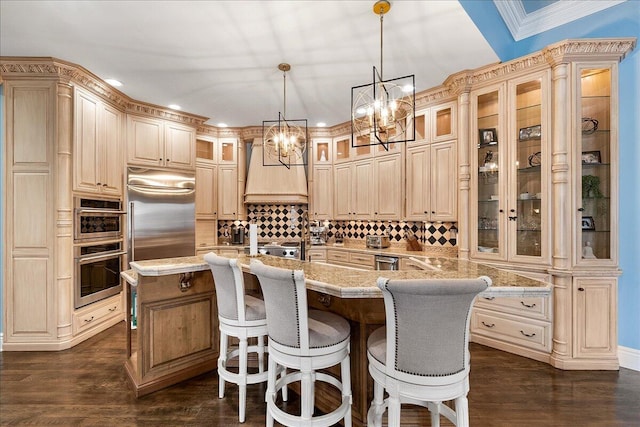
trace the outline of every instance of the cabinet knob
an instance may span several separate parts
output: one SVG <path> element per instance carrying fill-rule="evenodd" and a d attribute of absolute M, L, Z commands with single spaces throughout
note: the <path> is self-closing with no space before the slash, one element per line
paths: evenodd
<path fill-rule="evenodd" d="M 513 213 L 516 211 L 514 209 L 510 209 L 510 212 Z"/>
<path fill-rule="evenodd" d="M 582 208 L 578 208 L 579 213 L 580 212 L 583 212 L 585 209 L 581 207 Z"/>
<path fill-rule="evenodd" d="M 432 214 L 435 214 L 435 211 L 431 211 Z"/>
<path fill-rule="evenodd" d="M 583 287 L 579 287 L 578 290 L 579 291 L 584 291 L 584 288 Z"/>
<path fill-rule="evenodd" d="M 505 211 L 503 209 L 499 209 L 499 213 L 503 213 Z"/>
<path fill-rule="evenodd" d="M 166 161 L 169 162 L 170 162 L 170 159 L 167 158 Z"/>

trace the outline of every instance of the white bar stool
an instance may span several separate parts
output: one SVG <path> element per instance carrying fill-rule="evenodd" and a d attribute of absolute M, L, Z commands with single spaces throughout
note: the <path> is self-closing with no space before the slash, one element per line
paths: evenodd
<path fill-rule="evenodd" d="M 469 426 L 469 419 L 467 395 L 469 388 L 470 355 L 468 349 L 470 313 L 474 298 L 491 284 L 491 280 L 484 276 L 477 279 L 445 279 L 393 280 L 378 278 L 377 285 L 383 292 L 386 316 L 386 326 L 375 330 L 367 340 L 369 371 L 374 381 L 374 397 L 368 412 L 367 425 L 381 427 L 383 414 L 388 407 L 388 427 L 399 427 L 401 403 L 409 403 L 427 407 L 431 414 L 431 426 L 440 426 L 440 413 L 457 426 L 464 427 Z M 455 401 L 455 410 L 441 403 L 450 400 Z M 385 389 L 389 397 L 383 400 Z"/>
<path fill-rule="evenodd" d="M 351 427 L 351 390 L 349 353 L 350 349 L 350 325 L 344 318 L 332 313 L 308 309 L 304 273 L 300 270 L 289 270 L 267 266 L 257 260 L 251 260 L 251 271 L 258 277 L 266 305 L 269 348 L 269 371 L 266 396 L 267 406 L 267 426 L 272 427 L 275 420 L 286 426 L 332 426 L 343 418 L 345 427 Z M 321 416 L 313 416 L 314 404 L 314 381 L 322 381 L 330 384 L 341 392 L 341 404 L 333 411 Z M 276 405 L 276 395 L 278 390 L 295 381 L 301 381 L 301 415 L 297 416 L 284 411 Z M 317 370 L 337 365 L 341 366 L 341 380 Z M 293 369 L 277 381 L 276 366 Z"/>
<path fill-rule="evenodd" d="M 246 391 L 247 384 L 254 384 L 267 381 L 267 373 L 264 369 L 264 355 L 265 351 L 264 338 L 267 334 L 267 327 L 265 307 L 264 303 L 261 299 L 245 294 L 245 289 L 243 276 L 236 259 L 221 257 L 212 252 L 204 255 L 204 259 L 209 265 L 214 278 L 217 301 L 220 336 L 220 351 L 218 361 L 219 389 L 219 398 L 223 398 L 225 390 L 225 381 L 231 382 L 239 386 L 239 419 L 241 423 L 245 421 Z M 248 353 L 258 353 L 258 373 L 248 374 L 248 357 Z M 237 374 L 227 369 L 228 360 L 238 357 L 239 366 Z M 239 347 L 229 348 L 229 337 L 235 337 L 239 339 Z M 257 338 L 257 345 L 248 345 L 248 338 Z"/>

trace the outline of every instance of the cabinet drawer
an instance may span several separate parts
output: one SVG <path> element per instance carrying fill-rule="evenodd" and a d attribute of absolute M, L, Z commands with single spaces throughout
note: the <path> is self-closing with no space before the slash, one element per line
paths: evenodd
<path fill-rule="evenodd" d="M 343 263 L 348 264 L 349 262 L 349 254 L 350 253 L 341 251 L 333 250 L 328 250 L 327 253 L 327 260 L 330 262 Z"/>
<path fill-rule="evenodd" d="M 322 249 L 309 249 L 307 253 L 308 259 L 311 261 L 326 261 L 327 257 L 326 252 L 326 250 Z"/>
<path fill-rule="evenodd" d="M 83 308 L 74 314 L 74 329 L 76 333 L 85 330 L 95 327 L 103 322 L 121 314 L 123 310 L 121 296 L 120 295 L 104 300 Z"/>
<path fill-rule="evenodd" d="M 223 257 L 232 258 L 237 258 L 238 256 L 238 250 L 236 249 L 219 249 L 215 251 L 219 255 Z"/>
<path fill-rule="evenodd" d="M 551 336 L 552 330 L 550 323 L 531 319 L 527 319 L 511 315 L 494 313 L 477 308 L 473 308 L 470 331 L 475 334 L 542 351 L 551 352 Z"/>
<path fill-rule="evenodd" d="M 352 264 L 354 264 L 372 269 L 374 268 L 375 264 L 375 255 L 359 253 L 349 253 L 349 259 Z"/>
<path fill-rule="evenodd" d="M 517 315 L 529 318 L 544 320 L 551 320 L 551 297 L 530 297 L 524 298 L 512 297 L 478 297 L 475 303 L 476 307 L 484 308 Z"/>

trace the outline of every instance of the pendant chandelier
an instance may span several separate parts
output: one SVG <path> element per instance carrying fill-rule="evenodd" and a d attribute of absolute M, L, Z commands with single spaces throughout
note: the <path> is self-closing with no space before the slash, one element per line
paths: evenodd
<path fill-rule="evenodd" d="M 288 168 L 292 166 L 305 166 L 307 163 L 307 146 L 308 140 L 307 119 L 286 120 L 286 72 L 290 70 L 291 66 L 285 63 L 278 64 L 278 70 L 283 71 L 284 91 L 284 103 L 282 112 L 278 112 L 278 120 L 267 121 L 263 121 L 263 166 L 284 166 Z"/>
<path fill-rule="evenodd" d="M 383 17 L 391 8 L 390 1 L 380 0 L 373 5 L 373 12 L 380 16 L 380 66 L 378 70 L 374 65 L 372 83 L 351 87 L 351 107 L 352 147 L 357 147 L 371 145 L 382 145 L 387 151 L 390 144 L 415 140 L 415 130 L 412 124 L 415 118 L 415 75 L 408 76 L 385 80 L 383 74 Z"/>

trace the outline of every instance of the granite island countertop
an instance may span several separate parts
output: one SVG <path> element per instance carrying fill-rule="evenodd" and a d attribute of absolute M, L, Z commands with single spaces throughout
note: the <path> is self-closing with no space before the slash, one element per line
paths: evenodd
<path fill-rule="evenodd" d="M 528 278 L 508 271 L 469 261 L 452 258 L 426 258 L 427 267 L 423 270 L 391 271 L 382 271 L 368 270 L 282 258 L 266 255 L 255 256 L 239 255 L 238 260 L 243 270 L 249 272 L 251 259 L 257 259 L 270 266 L 292 269 L 299 269 L 304 271 L 308 289 L 342 298 L 379 298 L 383 295 L 376 285 L 377 278 L 381 276 L 393 279 L 404 279 L 437 278 L 443 279 L 476 278 L 480 276 L 488 276 L 492 281 L 492 285 L 480 295 L 487 297 L 520 297 L 547 296 L 551 294 L 552 284 Z M 201 255 L 187 257 L 171 258 L 131 262 L 131 269 L 121 273 L 122 277 L 135 287 L 138 282 L 138 275 L 147 276 L 156 276 L 208 270 L 210 268 Z"/>

